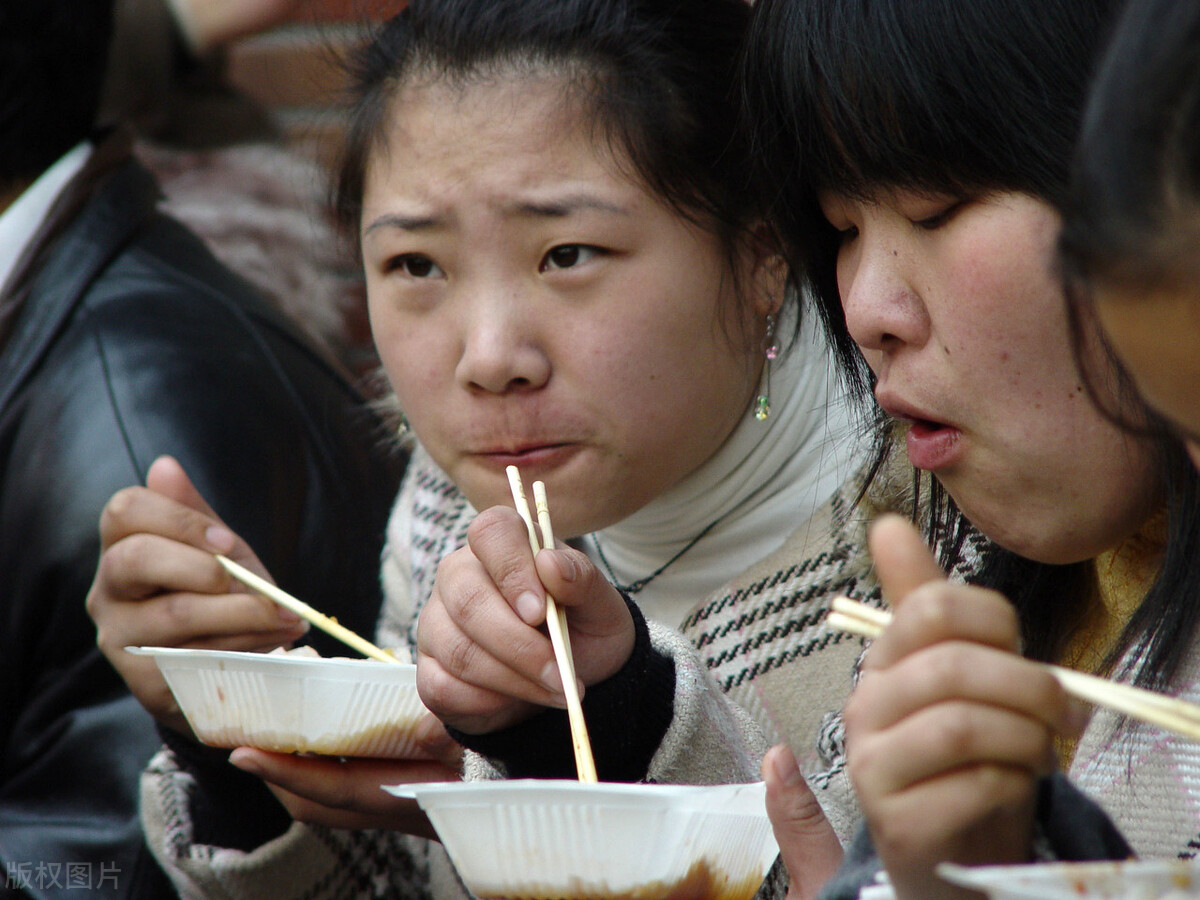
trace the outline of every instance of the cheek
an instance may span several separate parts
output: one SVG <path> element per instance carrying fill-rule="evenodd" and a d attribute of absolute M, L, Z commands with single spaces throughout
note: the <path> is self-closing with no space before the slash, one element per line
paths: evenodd
<path fill-rule="evenodd" d="M 411 421 L 420 420 L 425 406 L 440 402 L 447 378 L 452 377 L 454 366 L 444 329 L 424 326 L 410 317 L 402 317 L 372 310 L 371 321 L 372 335 L 380 361 L 390 386 Z"/>
<path fill-rule="evenodd" d="M 1078 380 L 1068 327 L 1065 298 L 1058 284 L 1050 275 L 1049 269 L 1030 265 L 1026 253 L 1038 260 L 1037 247 L 1016 248 L 1017 253 L 996 253 L 994 243 L 990 252 L 975 254 L 973 263 L 958 270 L 956 294 L 963 303 L 954 313 L 955 331 L 975 348 L 970 358 L 995 375 L 1002 373 L 1006 383 L 1019 383 L 1026 389 L 1070 392 Z"/>
<path fill-rule="evenodd" d="M 683 318 L 666 323 L 648 321 L 620 330 L 619 351 L 583 357 L 577 375 L 584 390 L 595 390 L 588 385 L 609 384 L 609 404 L 621 430 L 627 433 L 629 442 L 638 445 L 630 451 L 645 456 L 686 456 L 695 464 L 694 455 L 710 452 L 714 443 L 722 440 L 739 420 L 755 383 L 749 351 L 736 349 L 733 336 L 727 336 L 709 319 L 699 316 L 693 319 Z"/>

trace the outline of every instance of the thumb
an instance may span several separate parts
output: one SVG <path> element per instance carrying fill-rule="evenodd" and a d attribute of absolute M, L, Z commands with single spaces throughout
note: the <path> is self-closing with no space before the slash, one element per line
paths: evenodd
<path fill-rule="evenodd" d="M 218 517 L 196 488 L 179 462 L 171 456 L 163 455 L 154 460 L 147 473 L 146 486 L 153 491 L 219 521 Z"/>
<path fill-rule="evenodd" d="M 591 634 L 609 632 L 622 624 L 619 613 L 625 610 L 625 603 L 619 592 L 584 553 L 571 548 L 560 546 L 540 551 L 535 559 L 538 575 L 547 591 L 559 605 L 569 609 L 572 628 Z"/>
<path fill-rule="evenodd" d="M 933 581 L 944 580 L 945 576 L 919 533 L 913 525 L 899 515 L 887 514 L 876 520 L 871 526 L 868 537 L 868 547 L 874 562 L 876 574 L 881 586 L 884 598 L 892 606 L 902 602 L 905 595 L 924 584 Z"/>
<path fill-rule="evenodd" d="M 817 800 L 803 776 L 790 749 L 785 745 L 777 745 L 767 752 L 762 765 L 762 773 L 766 788 L 766 807 L 789 879 L 788 900 L 799 900 L 814 897 L 822 886 L 837 870 L 843 855 L 840 843 Z"/>
<path fill-rule="evenodd" d="M 585 554 L 572 548 L 558 547 L 540 551 L 535 560 L 539 577 L 546 589 L 566 613 L 571 641 L 575 649 L 576 674 L 588 686 L 615 674 L 629 659 L 633 651 L 636 637 L 633 618 L 620 592 L 608 582 Z"/>

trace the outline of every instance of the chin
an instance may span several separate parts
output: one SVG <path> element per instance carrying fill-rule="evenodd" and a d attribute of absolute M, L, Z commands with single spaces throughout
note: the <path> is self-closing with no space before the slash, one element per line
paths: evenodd
<path fill-rule="evenodd" d="M 974 516 L 965 510 L 968 520 L 991 541 L 1004 549 L 1035 562 L 1050 565 L 1068 565 L 1093 559 L 1108 548 L 1103 542 L 1074 532 L 1068 523 L 1064 523 L 1053 516 L 1041 516 L 1035 511 L 1016 509 L 1009 507 L 1000 515 L 991 518 L 985 514 Z"/>

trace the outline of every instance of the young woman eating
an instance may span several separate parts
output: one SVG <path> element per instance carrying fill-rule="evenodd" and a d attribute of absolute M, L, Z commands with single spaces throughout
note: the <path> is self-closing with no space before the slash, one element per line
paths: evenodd
<path fill-rule="evenodd" d="M 383 565 L 386 605 L 377 640 L 416 649 L 415 620 L 429 599 L 440 560 L 468 539 L 487 539 L 487 518 L 473 525 L 475 510 L 510 504 L 505 466 L 546 483 L 558 535 L 572 539 L 638 601 L 603 608 L 599 625 L 655 647 L 664 665 L 703 700 L 674 729 L 681 749 L 677 780 L 752 780 L 763 744 L 750 717 L 709 690 L 701 661 L 684 637 L 645 618 L 677 624 L 696 602 L 767 558 L 828 499 L 854 460 L 843 406 L 823 347 L 782 290 L 782 266 L 764 241 L 752 201 L 740 186 L 748 152 L 734 121 L 733 71 L 750 10 L 739 0 L 710 0 L 685 6 L 661 0 L 544 3 L 539 0 L 417 0 L 381 30 L 363 56 L 338 195 L 342 218 L 360 239 L 373 335 L 416 448 L 391 520 Z M 192 894 L 283 897 L 457 892 L 460 886 L 443 858 L 401 832 L 424 832 L 413 808 L 378 791 L 379 783 L 457 776 L 441 727 L 431 723 L 428 758 L 394 762 L 296 759 L 239 748 L 234 764 L 270 779 L 294 816 L 324 825 L 299 825 L 266 795 L 256 803 L 223 757 L 214 762 L 192 742 L 156 671 L 123 651 L 130 644 L 266 649 L 293 623 L 231 582 L 211 557 L 218 550 L 258 569 L 251 549 L 214 518 L 171 461 L 159 461 L 144 487 L 114 497 L 102 523 L 104 553 L 89 602 L 101 646 L 149 711 L 174 732 L 145 779 L 144 816 L 151 845 L 178 884 Z M 849 687 L 845 673 L 812 695 L 814 705 L 836 710 Z M 715 734 L 724 744 L 694 765 L 685 751 Z M 622 777 L 621 754 L 600 749 L 603 778 Z M 539 595 L 517 605 L 532 628 L 543 614 Z M 562 702 L 552 674 L 540 682 L 547 702 Z M 666 723 L 674 711 L 648 703 L 645 715 Z M 335 830 L 328 826 L 384 826 L 388 831 Z"/>
<path fill-rule="evenodd" d="M 789 247 L 795 269 L 813 289 L 844 366 L 904 433 L 908 459 L 946 493 L 924 530 L 939 545 L 968 524 L 987 537 L 971 587 L 948 585 L 910 532 L 889 522 L 872 541 L 878 570 L 896 617 L 866 655 L 859 684 L 847 705 L 845 760 L 875 849 L 899 896 L 948 896 L 956 890 L 934 874 L 937 862 L 1024 862 L 1043 855 L 1102 855 L 1120 851 L 1102 822 L 1047 832 L 1047 775 L 1059 765 L 1114 821 L 1134 851 L 1146 856 L 1188 854 L 1197 836 L 1194 791 L 1169 777 L 1172 759 L 1188 758 L 1183 739 L 1100 712 L 1085 719 L 1034 660 L 1049 661 L 1144 685 L 1176 688 L 1193 682 L 1196 480 L 1179 441 L 1144 431 L 1132 434 L 1103 412 L 1107 407 L 1143 423 L 1148 411 L 1119 388 L 1116 370 L 1105 356 L 1093 323 L 1081 323 L 1079 350 L 1093 390 L 1088 391 L 1075 361 L 1055 252 L 1086 88 L 1120 3 L 985 0 L 967 5 L 928 0 L 872 4 L 855 0 L 767 0 L 758 7 L 748 56 L 753 107 L 771 141 L 767 170 L 788 172 L 773 219 Z M 860 880 L 851 876 L 831 886 L 830 895 L 853 894 Z M 847 875 L 870 877 L 870 864 Z"/>

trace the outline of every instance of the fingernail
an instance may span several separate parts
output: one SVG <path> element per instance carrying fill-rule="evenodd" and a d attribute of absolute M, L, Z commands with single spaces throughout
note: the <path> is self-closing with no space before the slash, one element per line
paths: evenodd
<path fill-rule="evenodd" d="M 311 624 L 294 613 L 281 607 L 280 610 L 279 620 L 283 626 L 296 631 L 300 634 L 307 634 L 311 628 Z"/>
<path fill-rule="evenodd" d="M 205 536 L 206 540 L 214 551 L 222 553 L 228 553 L 233 550 L 236 543 L 236 537 L 230 530 L 224 527 L 214 525 L 207 528 L 205 532 Z"/>
<path fill-rule="evenodd" d="M 575 561 L 569 554 L 563 553 L 556 553 L 556 562 L 560 578 L 567 582 L 574 582 L 577 578 L 579 573 Z"/>
<path fill-rule="evenodd" d="M 277 615 L 277 620 L 282 624 L 289 627 L 296 625 L 304 620 L 296 613 L 286 607 L 277 604 L 275 607 Z"/>
<path fill-rule="evenodd" d="M 777 777 L 783 784 L 793 785 L 799 782 L 803 777 L 800 771 L 793 753 L 786 745 L 780 745 L 772 755 L 772 764 Z"/>
<path fill-rule="evenodd" d="M 546 688 L 558 694 L 564 694 L 564 688 L 560 672 L 556 662 L 551 661 L 546 664 L 541 673 L 541 679 Z"/>
<path fill-rule="evenodd" d="M 253 755 L 241 748 L 237 748 L 229 755 L 229 762 L 236 767 L 248 773 L 256 775 L 261 775 L 262 771 Z"/>
<path fill-rule="evenodd" d="M 544 617 L 544 608 L 541 598 L 530 590 L 520 594 L 516 601 L 516 609 L 520 617 L 527 625 L 539 625 Z"/>

